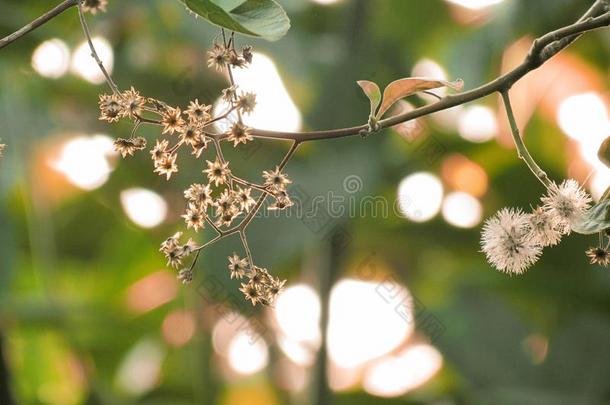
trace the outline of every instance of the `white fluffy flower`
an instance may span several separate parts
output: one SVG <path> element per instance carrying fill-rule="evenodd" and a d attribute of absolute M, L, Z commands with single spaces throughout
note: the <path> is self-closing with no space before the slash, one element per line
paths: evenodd
<path fill-rule="evenodd" d="M 526 237 L 534 243 L 543 247 L 557 245 L 561 240 L 562 234 L 555 224 L 553 222 L 553 218 L 551 214 L 540 207 L 537 207 L 532 213 L 527 215 L 527 220 L 529 229 Z"/>
<path fill-rule="evenodd" d="M 519 210 L 504 208 L 495 215 L 487 220 L 483 228 L 481 241 L 482 251 L 486 254 L 488 262 L 500 271 L 511 274 L 522 274 L 534 263 L 535 263 L 540 255 L 542 248 L 526 236 L 529 230 L 528 220 L 528 216 Z"/>
<path fill-rule="evenodd" d="M 572 226 L 582 217 L 589 207 L 592 200 L 590 196 L 581 188 L 577 181 L 569 179 L 564 181 L 559 185 L 554 183 L 549 187 L 548 194 L 541 199 L 544 210 L 548 212 L 555 227 L 563 234 L 570 234 Z"/>

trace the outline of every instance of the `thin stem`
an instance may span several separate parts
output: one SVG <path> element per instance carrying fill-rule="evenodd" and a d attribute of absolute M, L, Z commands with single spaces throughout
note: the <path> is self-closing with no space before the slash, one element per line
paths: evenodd
<path fill-rule="evenodd" d="M 250 267 L 251 269 L 254 265 L 253 257 L 250 249 L 249 246 L 245 232 L 245 230 L 240 230 L 239 233 L 240 238 L 244 248 L 248 261 Z"/>
<path fill-rule="evenodd" d="M 228 235 L 219 235 L 214 238 L 200 246 L 195 249 L 195 250 L 199 251 L 204 249 L 208 246 L 227 236 Z"/>
<path fill-rule="evenodd" d="M 104 66 L 103 63 L 99 57 L 93 44 L 88 26 L 82 8 L 82 4 L 78 1 L 78 8 L 79 18 L 83 31 L 88 43 L 89 47 L 91 51 L 91 55 L 95 60 L 104 76 L 107 83 L 115 95 L 120 93 L 118 86 L 114 82 Z"/>
<path fill-rule="evenodd" d="M 501 91 L 501 93 L 510 125 L 512 136 L 518 152 L 518 156 L 524 161 L 532 172 L 545 187 L 550 187 L 552 183 L 545 172 L 539 167 L 530 154 L 520 134 L 511 104 L 508 90 Z"/>
<path fill-rule="evenodd" d="M 255 189 L 264 193 L 271 193 L 264 186 L 253 183 L 231 174 L 231 176 L 235 182 L 236 182 L 242 185 Z"/>
<path fill-rule="evenodd" d="M 70 8 L 77 5 L 79 0 L 65 0 L 54 8 L 13 33 L 1 39 L 0 40 L 0 49 L 4 48 L 32 31 L 48 22 Z"/>
<path fill-rule="evenodd" d="M 212 137 L 212 139 L 213 143 L 214 143 L 218 158 L 222 164 L 226 164 L 226 161 L 223 154 L 220 142 L 216 137 Z M 232 176 L 229 176 L 228 183 L 229 183 L 229 187 L 232 191 L 233 189 L 233 181 Z"/>

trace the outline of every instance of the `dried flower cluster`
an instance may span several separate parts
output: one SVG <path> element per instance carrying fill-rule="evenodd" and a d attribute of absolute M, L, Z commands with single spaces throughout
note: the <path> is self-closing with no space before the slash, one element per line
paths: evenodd
<path fill-rule="evenodd" d="M 5 144 L 0 144 L 0 158 L 3 157 L 3 152 L 6 146 Z"/>
<path fill-rule="evenodd" d="M 500 271 L 511 274 L 522 274 L 539 259 L 544 247 L 556 245 L 561 241 L 562 237 L 571 233 L 572 226 L 580 220 L 589 208 L 592 199 L 580 186 L 575 180 L 569 179 L 559 185 L 552 183 L 548 190 L 546 195 L 541 198 L 542 205 L 529 213 L 525 213 L 519 209 L 505 208 L 486 221 L 482 231 L 481 246 L 490 264 Z M 595 260 L 601 263 L 600 259 Z"/>
<path fill-rule="evenodd" d="M 101 95 L 99 99 L 100 119 L 112 123 L 124 118 L 132 120 L 135 124 L 131 135 L 128 139 L 119 138 L 114 141 L 114 147 L 125 158 L 145 149 L 147 145 L 146 139 L 134 135 L 142 124 L 159 125 L 163 137 L 156 141 L 150 152 L 155 172 L 168 180 L 179 171 L 178 160 L 178 151 L 187 148 L 195 159 L 203 159 L 211 143 L 214 147 L 209 158 L 205 158 L 202 181 L 191 184 L 184 192 L 186 212 L 182 216 L 187 228 L 196 232 L 208 226 L 217 231 L 217 238 L 200 247 L 191 239 L 184 245 L 178 242 L 182 234 L 178 233 L 164 241 L 160 249 L 167 258 L 168 266 L 179 268 L 185 258 L 197 251 L 191 267 L 179 271 L 178 278 L 187 285 L 193 278 L 193 269 L 201 250 L 206 246 L 225 236 L 239 233 L 247 258 L 241 260 L 236 254 L 230 260 L 229 268 L 233 277 L 240 279 L 247 276 L 249 280 L 240 290 L 252 304 L 270 305 L 285 283 L 271 276 L 267 270 L 254 265 L 244 230 L 268 197 L 273 198 L 268 210 L 283 210 L 293 205 L 286 188 L 291 182 L 282 169 L 288 159 L 272 169 L 262 172 L 260 182 L 251 182 L 235 175 L 223 154 L 221 144 L 226 141 L 233 147 L 238 147 L 252 140 L 251 129 L 243 123 L 241 117 L 252 112 L 256 105 L 256 94 L 243 92 L 231 81 L 231 85 L 222 92 L 222 98 L 228 107 L 220 113 L 215 114 L 211 105 L 206 105 L 194 100 L 185 108 L 169 105 L 160 100 L 143 97 L 135 88 L 119 93 Z M 239 54 L 234 48 L 234 37 L 215 46 L 208 53 L 208 65 L 218 70 L 247 67 L 252 60 L 252 47 L 245 47 Z M 223 133 L 216 133 L 215 126 L 222 121 L 228 129 Z"/>
<path fill-rule="evenodd" d="M 88 12 L 89 12 L 94 15 L 98 12 L 105 12 L 108 4 L 108 0 L 82 0 L 82 7 L 83 11 Z"/>

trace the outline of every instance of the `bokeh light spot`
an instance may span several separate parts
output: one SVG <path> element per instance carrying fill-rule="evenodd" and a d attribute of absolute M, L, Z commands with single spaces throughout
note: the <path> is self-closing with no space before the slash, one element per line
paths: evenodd
<path fill-rule="evenodd" d="M 66 43 L 59 39 L 54 38 L 41 43 L 33 52 L 31 64 L 33 69 L 39 74 L 44 77 L 55 79 L 61 77 L 67 73 L 70 65 L 70 51 Z"/>
<path fill-rule="evenodd" d="M 424 172 L 420 172 L 411 175 L 402 180 L 398 188 L 398 198 L 399 208 L 402 214 L 411 221 L 418 222 L 424 222 L 433 218 L 440 210 L 442 202 L 443 192 L 443 187 L 438 177 L 432 174 Z"/>

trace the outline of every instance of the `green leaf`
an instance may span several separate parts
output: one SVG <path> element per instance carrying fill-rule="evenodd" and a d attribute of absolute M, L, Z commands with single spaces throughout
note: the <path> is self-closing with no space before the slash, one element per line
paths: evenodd
<path fill-rule="evenodd" d="M 583 217 L 578 223 L 572 225 L 572 230 L 575 232 L 586 235 L 594 234 L 610 228 L 609 212 L 610 200 L 606 199 L 601 201 L 592 207 Z"/>
<path fill-rule="evenodd" d="M 374 117 L 377 109 L 381 101 L 381 92 L 379 87 L 376 83 L 369 81 L 365 80 L 361 80 L 356 82 L 362 89 L 367 97 L 370 101 L 370 115 Z"/>
<path fill-rule="evenodd" d="M 290 20 L 281 6 L 275 0 L 181 0 L 190 10 L 214 24 L 229 30 L 252 36 L 264 38 L 271 41 L 277 40 L 286 34 L 290 27 Z"/>
<path fill-rule="evenodd" d="M 403 98 L 421 91 L 433 89 L 441 87 L 449 87 L 459 91 L 463 86 L 463 81 L 459 79 L 453 82 L 423 78 L 405 78 L 394 81 L 385 88 L 383 96 L 383 102 L 376 116 L 379 120 L 387 110 L 399 100 Z"/>

